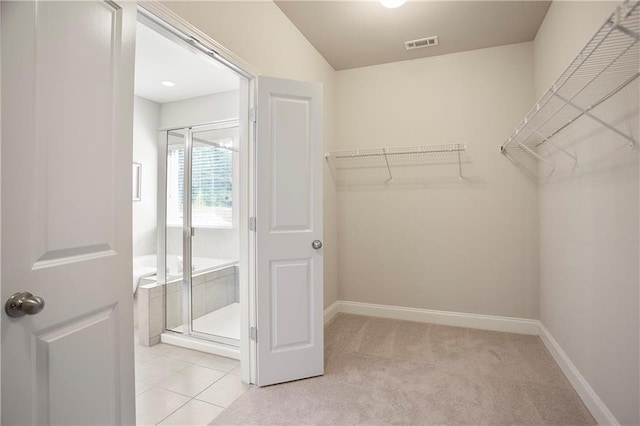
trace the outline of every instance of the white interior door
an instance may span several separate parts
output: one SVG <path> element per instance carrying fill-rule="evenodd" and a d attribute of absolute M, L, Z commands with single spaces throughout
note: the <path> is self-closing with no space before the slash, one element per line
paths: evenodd
<path fill-rule="evenodd" d="M 322 240 L 322 84 L 259 77 L 258 82 L 256 164 L 257 199 L 256 218 L 257 274 L 256 278 L 257 338 L 257 385 L 262 386 L 320 375 L 324 372 L 323 315 L 323 262 L 322 249 L 317 246 Z M 312 247 L 314 240 L 317 248 Z"/>
<path fill-rule="evenodd" d="M 2 232 L 2 305 L 14 293 L 26 291 L 43 298 L 47 305 L 38 314 L 12 318 L 2 311 L 2 424 L 135 424 L 131 272 L 131 194 L 133 71 L 136 7 L 134 2 L 93 1 L 83 2 L 1 2 L 2 103 Z M 15 311 L 32 310 L 37 307 L 27 299 Z"/>

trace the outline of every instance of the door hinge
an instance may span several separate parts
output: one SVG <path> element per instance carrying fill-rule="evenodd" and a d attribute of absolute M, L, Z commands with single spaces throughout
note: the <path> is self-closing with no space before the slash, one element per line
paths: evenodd
<path fill-rule="evenodd" d="M 249 220 L 249 230 L 255 232 L 256 230 L 256 218 L 254 217 L 250 217 Z"/>
<path fill-rule="evenodd" d="M 256 327 L 250 327 L 250 339 L 256 342 L 257 342 L 257 331 Z"/>
<path fill-rule="evenodd" d="M 256 123 L 257 121 L 257 108 L 253 107 L 255 108 L 251 108 L 249 112 L 249 118 L 250 122 Z"/>

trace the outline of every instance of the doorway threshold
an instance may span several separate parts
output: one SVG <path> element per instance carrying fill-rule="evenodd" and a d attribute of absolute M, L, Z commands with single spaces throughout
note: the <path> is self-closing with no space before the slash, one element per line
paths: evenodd
<path fill-rule="evenodd" d="M 200 339 L 168 332 L 163 332 L 160 337 L 161 342 L 185 348 L 199 351 L 239 360 L 240 360 L 240 348 L 209 341 L 204 341 Z"/>

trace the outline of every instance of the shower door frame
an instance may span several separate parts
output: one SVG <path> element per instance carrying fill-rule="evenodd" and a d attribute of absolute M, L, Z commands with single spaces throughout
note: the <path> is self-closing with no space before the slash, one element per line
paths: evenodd
<path fill-rule="evenodd" d="M 158 228 L 158 269 L 161 283 L 165 285 L 165 321 L 164 328 L 165 332 L 171 332 L 233 347 L 239 349 L 242 341 L 221 336 L 193 330 L 192 291 L 193 280 L 192 261 L 192 239 L 194 235 L 192 212 L 192 166 L 194 133 L 210 130 L 219 130 L 235 128 L 240 132 L 240 119 L 234 119 L 213 121 L 194 125 L 176 126 L 158 129 Z M 167 307 L 168 301 L 166 284 L 167 228 L 167 160 L 169 152 L 169 136 L 172 131 L 181 131 L 184 137 L 183 142 L 180 146 L 184 149 L 183 187 L 182 250 L 183 265 L 182 286 L 183 332 L 177 332 L 168 328 L 167 321 Z M 231 150 L 238 153 L 239 180 L 232 183 L 240 185 L 238 195 L 244 192 L 242 185 L 244 169 L 241 165 L 241 149 L 239 145 L 237 150 Z M 238 253 L 238 264 L 240 278 L 245 272 L 242 267 L 241 253 Z M 241 195 L 239 195 L 232 208 L 239 209 Z M 241 228 L 240 223 L 236 223 L 239 233 Z"/>

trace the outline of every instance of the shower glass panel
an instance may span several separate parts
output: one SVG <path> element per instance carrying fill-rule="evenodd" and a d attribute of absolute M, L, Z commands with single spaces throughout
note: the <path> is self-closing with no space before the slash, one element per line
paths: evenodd
<path fill-rule="evenodd" d="M 184 224 L 183 218 L 184 160 L 185 137 L 188 133 L 187 128 L 167 131 L 167 143 L 166 160 L 167 164 L 166 212 L 166 238 L 165 243 L 166 251 L 165 262 L 166 284 L 166 328 L 171 331 L 182 332 L 185 323 L 184 306 L 183 272 L 184 258 L 182 237 Z"/>
<path fill-rule="evenodd" d="M 240 335 L 240 320 L 238 276 L 239 242 L 238 210 L 239 192 L 238 120 L 231 120 L 167 131 L 164 136 L 166 143 L 166 232 L 165 236 L 166 288 L 166 330 L 231 345 L 238 346 Z"/>
<path fill-rule="evenodd" d="M 192 225 L 195 229 L 192 237 L 191 326 L 194 335 L 216 336 L 221 339 L 240 340 L 240 318 L 238 284 L 239 231 L 237 220 L 238 184 L 238 122 L 234 121 L 218 123 L 208 126 L 200 126 L 192 130 L 193 148 L 191 170 L 191 201 Z"/>

